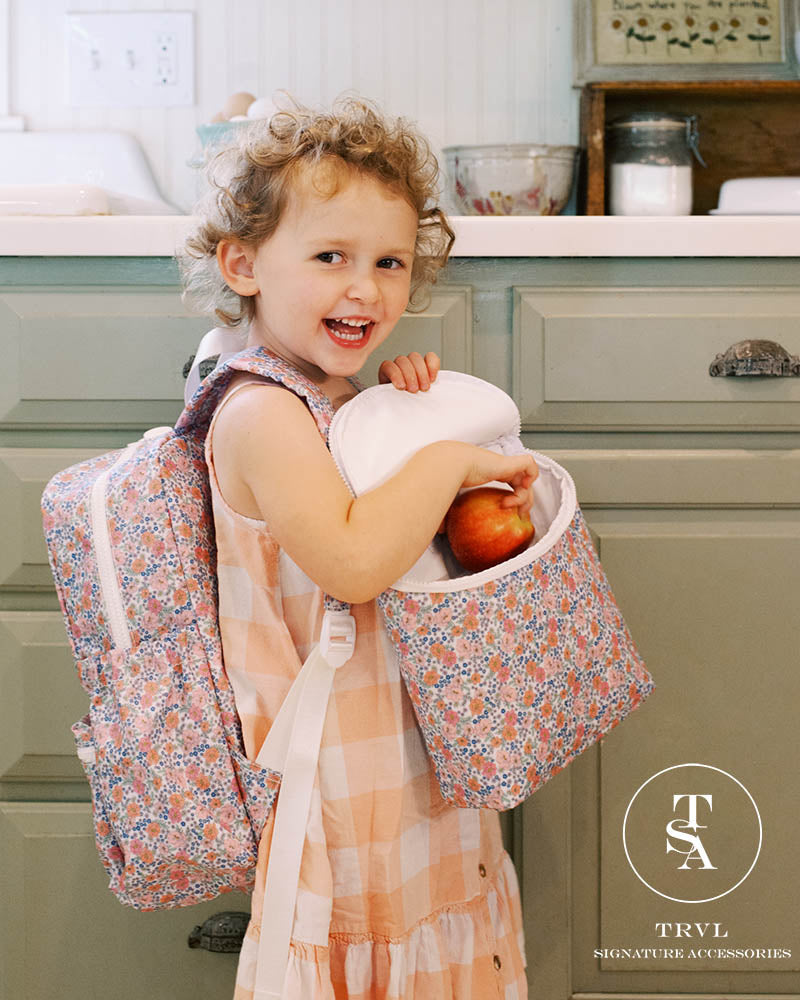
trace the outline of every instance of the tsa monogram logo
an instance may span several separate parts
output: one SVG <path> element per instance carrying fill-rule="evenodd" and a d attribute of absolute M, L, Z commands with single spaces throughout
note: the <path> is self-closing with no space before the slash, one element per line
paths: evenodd
<path fill-rule="evenodd" d="M 681 799 L 689 799 L 689 814 L 688 819 L 673 819 L 667 825 L 667 852 L 676 852 L 685 854 L 686 859 L 680 868 L 690 868 L 690 860 L 697 858 L 702 859 L 702 868 L 716 868 L 712 864 L 697 832 L 701 827 L 697 819 L 697 800 L 701 799 L 707 802 L 710 811 L 712 807 L 712 795 L 699 794 L 675 794 L 673 798 L 673 812 L 677 807 Z M 674 839 L 686 842 L 691 846 L 687 850 L 674 846 Z"/>
<path fill-rule="evenodd" d="M 678 902 L 699 903 L 712 901 L 730 893 L 742 883 L 754 869 L 761 847 L 762 831 L 760 814 L 752 795 L 738 779 L 717 767 L 695 762 L 668 767 L 653 775 L 638 788 L 628 804 L 622 828 L 623 845 L 629 864 L 642 883 L 659 896 Z"/>

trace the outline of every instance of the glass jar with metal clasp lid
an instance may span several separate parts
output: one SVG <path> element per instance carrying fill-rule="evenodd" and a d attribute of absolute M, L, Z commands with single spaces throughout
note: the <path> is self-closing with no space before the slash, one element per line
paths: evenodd
<path fill-rule="evenodd" d="M 609 210 L 611 215 L 637 216 L 653 216 L 690 215 L 692 210 L 692 171 L 693 157 L 706 166 L 698 150 L 697 118 L 693 115 L 658 112 L 638 112 L 615 120 L 608 125 L 609 151 L 607 180 L 609 192 Z"/>

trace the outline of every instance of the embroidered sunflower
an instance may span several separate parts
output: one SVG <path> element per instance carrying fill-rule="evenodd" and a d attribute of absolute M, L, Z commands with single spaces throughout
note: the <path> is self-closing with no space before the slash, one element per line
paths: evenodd
<path fill-rule="evenodd" d="M 763 54 L 762 43 L 771 40 L 771 17 L 767 14 L 757 14 L 753 19 L 753 28 L 748 31 L 747 38 L 756 43 L 758 47 L 759 55 Z"/>
<path fill-rule="evenodd" d="M 703 32 L 702 43 L 706 45 L 713 46 L 716 53 L 719 49 L 719 46 L 725 35 L 727 28 L 726 23 L 720 18 L 715 17 L 708 20 L 704 25 Z"/>
<path fill-rule="evenodd" d="M 647 51 L 647 43 L 655 40 L 656 36 L 653 32 L 653 20 L 651 16 L 642 14 L 635 17 L 627 32 L 627 36 L 631 36 L 642 43 L 645 54 Z"/>
<path fill-rule="evenodd" d="M 685 49 L 692 49 L 694 42 L 700 37 L 700 33 L 697 19 L 694 15 L 688 14 L 678 20 L 678 24 L 686 32 L 685 37 L 681 37 L 676 44 Z"/>
<path fill-rule="evenodd" d="M 668 55 L 671 55 L 672 51 L 671 47 L 677 45 L 681 45 L 681 40 L 676 34 L 678 24 L 675 19 L 668 17 L 658 18 L 656 24 L 656 28 L 664 37 L 666 47 Z"/>

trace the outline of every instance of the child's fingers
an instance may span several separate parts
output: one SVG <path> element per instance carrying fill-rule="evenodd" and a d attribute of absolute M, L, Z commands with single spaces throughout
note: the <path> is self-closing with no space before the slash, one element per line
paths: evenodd
<path fill-rule="evenodd" d="M 395 387 L 414 393 L 420 388 L 419 378 L 415 367 L 410 356 L 399 356 L 394 359 L 393 365 L 399 373 L 399 381 L 393 377 L 392 381 Z"/>
<path fill-rule="evenodd" d="M 440 370 L 441 364 L 439 356 L 434 352 L 428 352 L 425 356 L 424 361 L 427 368 L 430 383 L 434 382 Z"/>
<path fill-rule="evenodd" d="M 519 507 L 519 513 L 522 518 L 526 517 L 530 518 L 530 515 L 533 504 L 533 492 L 529 488 L 526 492 L 522 502 Z"/>
<path fill-rule="evenodd" d="M 529 489 L 537 477 L 539 471 L 535 461 L 531 455 L 527 454 L 514 457 L 515 467 L 511 475 L 507 477 L 508 483 L 515 488 L 520 487 L 524 489 Z"/>
<path fill-rule="evenodd" d="M 439 372 L 440 366 L 440 358 L 433 352 L 428 352 L 424 358 L 417 352 L 411 352 L 407 358 L 413 368 L 417 381 L 418 386 L 421 391 L 427 391 Z"/>
<path fill-rule="evenodd" d="M 532 456 L 527 455 L 522 458 L 523 466 L 506 480 L 513 490 L 508 497 L 504 498 L 501 505 L 508 508 L 519 507 L 519 512 L 521 516 L 529 513 L 533 502 L 533 494 L 532 485 L 538 475 L 538 468 Z"/>
<path fill-rule="evenodd" d="M 379 368 L 378 377 L 379 384 L 386 384 L 391 383 L 398 389 L 402 390 L 406 387 L 404 377 L 399 367 L 395 362 L 386 360 L 382 362 Z"/>
<path fill-rule="evenodd" d="M 523 507 L 532 503 L 532 491 L 528 487 L 516 486 L 513 491 L 508 493 L 508 496 L 503 498 L 500 506 L 509 507 Z"/>
<path fill-rule="evenodd" d="M 410 354 L 396 357 L 393 361 L 385 361 L 380 365 L 378 376 L 379 384 L 385 384 L 391 382 L 397 389 L 404 390 L 414 393 L 420 390 L 427 391 L 437 375 L 440 368 L 440 358 L 433 352 L 428 352 L 424 358 L 417 351 Z"/>
<path fill-rule="evenodd" d="M 418 390 L 425 391 L 430 388 L 430 378 L 425 359 L 417 352 L 412 352 L 407 356 L 402 356 L 395 359 L 396 363 L 400 366 L 404 373 L 410 372 L 410 376 L 407 376 L 407 389 L 413 392 Z"/>

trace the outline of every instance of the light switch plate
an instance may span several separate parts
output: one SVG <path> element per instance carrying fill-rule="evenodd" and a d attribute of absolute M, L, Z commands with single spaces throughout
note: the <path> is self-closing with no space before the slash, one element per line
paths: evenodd
<path fill-rule="evenodd" d="M 194 101 L 194 14 L 190 11 L 71 12 L 66 14 L 66 44 L 69 105 L 77 107 L 159 107 L 192 105 Z"/>

